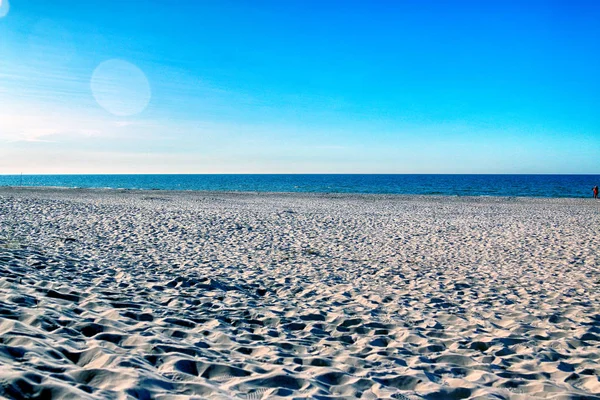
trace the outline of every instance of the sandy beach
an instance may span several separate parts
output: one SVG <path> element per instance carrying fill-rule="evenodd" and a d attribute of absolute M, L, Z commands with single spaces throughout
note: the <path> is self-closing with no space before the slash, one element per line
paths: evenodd
<path fill-rule="evenodd" d="M 600 399 L 600 201 L 588 199 L 480 198 L 361 195 L 178 192 L 158 191 L 0 188 L 0 397 L 12 399 L 273 399 L 277 398 L 446 399 Z"/>

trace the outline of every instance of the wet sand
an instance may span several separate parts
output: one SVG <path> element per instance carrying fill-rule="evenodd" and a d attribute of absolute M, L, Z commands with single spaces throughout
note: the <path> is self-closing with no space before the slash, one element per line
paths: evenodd
<path fill-rule="evenodd" d="M 477 198 L 404 196 L 223 193 L 109 190 L 0 188 L 0 398 L 142 399 L 237 398 L 488 399 L 600 399 L 600 202 L 589 199 Z"/>

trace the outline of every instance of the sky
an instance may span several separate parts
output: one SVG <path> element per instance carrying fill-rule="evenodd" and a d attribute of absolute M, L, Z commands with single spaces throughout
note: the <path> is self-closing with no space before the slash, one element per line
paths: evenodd
<path fill-rule="evenodd" d="M 600 174 L 600 1 L 459 1 L 371 1 L 85 0 L 0 0 L 0 174 L 147 173 L 555 173 Z"/>

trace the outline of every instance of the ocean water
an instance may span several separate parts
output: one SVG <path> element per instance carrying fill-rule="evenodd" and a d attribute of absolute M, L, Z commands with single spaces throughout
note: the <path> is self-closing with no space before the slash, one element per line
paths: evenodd
<path fill-rule="evenodd" d="M 0 186 L 47 186 L 81 188 L 113 188 L 159 190 L 198 190 L 221 191 L 344 193 L 403 194 L 461 196 L 515 196 L 538 197 L 562 197 L 579 198 L 592 196 L 592 187 L 600 184 L 600 175 L 370 175 L 309 174 L 279 175 L 240 175 L 22 175 L 0 175 Z"/>

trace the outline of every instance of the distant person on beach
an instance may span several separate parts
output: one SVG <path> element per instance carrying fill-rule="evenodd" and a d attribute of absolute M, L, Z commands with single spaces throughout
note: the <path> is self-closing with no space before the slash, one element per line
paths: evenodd
<path fill-rule="evenodd" d="M 593 195 L 594 199 L 597 199 L 598 197 L 598 193 L 599 191 L 598 186 L 595 186 L 593 189 Z"/>

